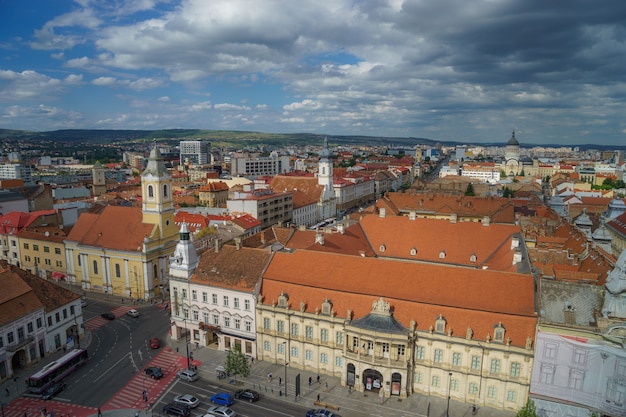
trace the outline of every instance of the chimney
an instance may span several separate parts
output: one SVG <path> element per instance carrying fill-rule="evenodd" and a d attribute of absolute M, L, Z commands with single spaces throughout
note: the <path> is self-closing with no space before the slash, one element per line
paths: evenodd
<path fill-rule="evenodd" d="M 315 239 L 315 243 L 318 243 L 322 246 L 324 246 L 324 237 L 323 233 L 321 233 L 317 232 L 316 235 Z"/>
<path fill-rule="evenodd" d="M 341 223 L 338 223 L 337 226 L 337 231 L 341 234 L 345 234 L 345 224 Z"/>
<path fill-rule="evenodd" d="M 416 212 L 414 211 L 410 211 L 409 215 L 409 219 L 411 220 L 415 220 L 416 218 Z"/>
<path fill-rule="evenodd" d="M 452 224 L 456 224 L 457 222 L 457 215 L 458 214 L 454 213 L 452 215 L 451 213 L 450 219 L 450 223 Z"/>
<path fill-rule="evenodd" d="M 488 216 L 484 216 L 482 222 L 483 226 L 489 226 L 490 224 L 490 217 Z"/>
<path fill-rule="evenodd" d="M 238 237 L 233 240 L 235 240 L 236 250 L 240 250 L 242 246 L 242 239 L 239 237 Z"/>
<path fill-rule="evenodd" d="M 215 240 L 215 252 L 218 253 L 219 253 L 220 249 L 219 240 L 217 237 Z"/>
<path fill-rule="evenodd" d="M 385 218 L 386 216 L 386 209 L 384 208 L 380 208 L 379 211 L 379 217 L 381 218 Z"/>

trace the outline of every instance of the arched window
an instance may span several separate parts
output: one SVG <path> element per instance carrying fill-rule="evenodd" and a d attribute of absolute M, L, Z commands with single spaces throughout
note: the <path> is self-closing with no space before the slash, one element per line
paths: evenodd
<path fill-rule="evenodd" d="M 163 197 L 166 198 L 168 197 L 168 186 L 166 183 L 163 188 Z"/>
<path fill-rule="evenodd" d="M 154 189 L 153 185 L 148 185 L 147 189 L 148 191 L 148 198 L 154 198 Z"/>
<path fill-rule="evenodd" d="M 116 263 L 115 266 L 115 276 L 118 278 L 122 277 L 121 276 L 121 271 L 120 264 Z"/>
<path fill-rule="evenodd" d="M 94 260 L 93 263 L 93 273 L 97 275 L 98 273 L 98 264 L 96 260 Z"/>
<path fill-rule="evenodd" d="M 153 278 L 157 278 L 158 276 L 158 269 L 156 264 L 154 264 L 153 267 Z"/>

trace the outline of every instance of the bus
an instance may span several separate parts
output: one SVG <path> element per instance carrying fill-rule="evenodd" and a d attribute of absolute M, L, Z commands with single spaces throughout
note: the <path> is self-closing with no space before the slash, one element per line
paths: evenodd
<path fill-rule="evenodd" d="M 29 377 L 26 382 L 27 382 L 29 392 L 36 394 L 41 394 L 51 385 L 62 380 L 82 365 L 88 360 L 88 353 L 86 349 L 77 348 L 68 352 L 60 358 L 48 364 L 42 369 Z"/>

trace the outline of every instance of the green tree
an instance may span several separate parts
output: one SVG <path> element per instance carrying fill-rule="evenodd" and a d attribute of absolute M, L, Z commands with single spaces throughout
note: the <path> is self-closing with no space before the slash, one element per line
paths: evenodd
<path fill-rule="evenodd" d="M 241 347 L 238 345 L 234 345 L 227 355 L 225 367 L 226 372 L 230 375 L 234 376 L 236 381 L 237 376 L 248 377 L 250 374 L 250 365 L 246 357 L 241 350 Z"/>
<path fill-rule="evenodd" d="M 516 415 L 516 417 L 538 417 L 537 413 L 536 412 L 536 408 L 534 403 L 535 402 L 530 399 L 528 399 L 525 405 L 525 406 L 521 408 Z"/>
<path fill-rule="evenodd" d="M 475 196 L 475 192 L 474 191 L 473 186 L 470 182 L 467 187 L 465 192 L 465 196 Z"/>

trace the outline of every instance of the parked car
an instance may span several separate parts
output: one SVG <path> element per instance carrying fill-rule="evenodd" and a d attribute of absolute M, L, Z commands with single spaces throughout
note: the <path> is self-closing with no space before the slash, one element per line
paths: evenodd
<path fill-rule="evenodd" d="M 183 369 L 178 371 L 176 375 L 179 379 L 190 382 L 196 381 L 198 379 L 198 375 L 197 371 L 192 370 L 188 369 Z"/>
<path fill-rule="evenodd" d="M 235 417 L 237 413 L 233 410 L 227 407 L 223 406 L 212 406 L 207 409 L 207 415 L 206 413 L 204 417 Z"/>
<path fill-rule="evenodd" d="M 106 312 L 101 314 L 101 317 L 108 320 L 114 320 L 116 317 L 114 313 L 110 312 Z"/>
<path fill-rule="evenodd" d="M 184 395 L 175 396 L 173 399 L 174 402 L 178 404 L 182 404 L 187 406 L 190 408 L 194 408 L 198 406 L 200 404 L 200 400 L 196 397 L 190 394 L 182 394 Z"/>
<path fill-rule="evenodd" d="M 259 401 L 260 397 L 259 393 L 253 390 L 249 389 L 242 389 L 237 391 L 236 390 L 235 395 L 234 395 L 236 399 L 245 400 L 251 402 Z"/>
<path fill-rule="evenodd" d="M 179 417 L 186 417 L 192 415 L 189 407 L 185 405 L 175 403 L 171 403 L 163 406 L 163 413 L 170 415 L 173 415 Z"/>
<path fill-rule="evenodd" d="M 149 367 L 144 369 L 144 372 L 153 379 L 161 379 L 164 375 L 160 367 Z"/>
<path fill-rule="evenodd" d="M 229 406 L 233 404 L 234 403 L 234 399 L 233 398 L 230 394 L 226 393 L 217 393 L 213 395 L 210 398 L 211 403 L 218 404 L 224 406 Z"/>
<path fill-rule="evenodd" d="M 134 309 L 132 309 L 127 312 L 128 317 L 129 316 L 135 318 L 139 317 L 139 313 L 138 310 Z"/>
<path fill-rule="evenodd" d="M 307 411 L 306 416 L 307 417 L 340 417 L 339 415 L 331 411 L 324 409 L 312 409 Z"/>
<path fill-rule="evenodd" d="M 52 385 L 47 389 L 43 392 L 42 397 L 43 400 L 48 400 L 53 398 L 54 397 L 66 388 L 66 384 L 61 382 Z"/>
<path fill-rule="evenodd" d="M 149 341 L 149 345 L 151 349 L 156 349 L 160 348 L 160 342 L 158 338 L 151 338 Z"/>

